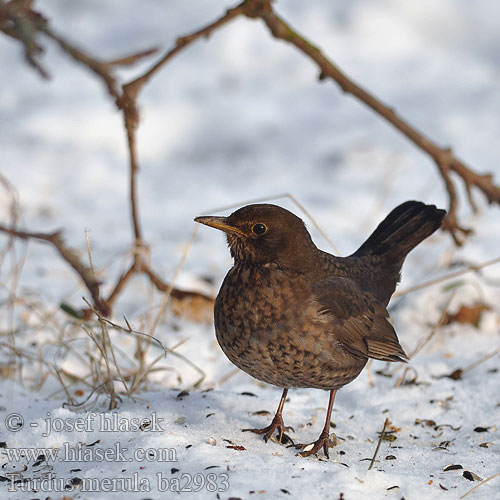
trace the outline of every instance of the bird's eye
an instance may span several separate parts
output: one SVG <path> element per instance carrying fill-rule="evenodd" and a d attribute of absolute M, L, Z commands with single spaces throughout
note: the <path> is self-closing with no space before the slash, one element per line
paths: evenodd
<path fill-rule="evenodd" d="M 256 223 L 258 224 L 254 224 L 251 229 L 254 234 L 258 236 L 262 235 L 266 233 L 268 229 L 266 225 L 261 223 Z"/>

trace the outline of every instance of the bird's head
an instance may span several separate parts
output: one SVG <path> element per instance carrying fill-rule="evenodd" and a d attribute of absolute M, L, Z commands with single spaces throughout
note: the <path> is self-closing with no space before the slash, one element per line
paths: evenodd
<path fill-rule="evenodd" d="M 228 217 L 212 216 L 204 216 L 196 217 L 195 221 L 225 232 L 232 256 L 236 264 L 261 265 L 273 263 L 283 268 L 303 269 L 307 265 L 311 255 L 317 250 L 302 220 L 287 210 L 273 204 L 254 204 L 240 208 Z"/>

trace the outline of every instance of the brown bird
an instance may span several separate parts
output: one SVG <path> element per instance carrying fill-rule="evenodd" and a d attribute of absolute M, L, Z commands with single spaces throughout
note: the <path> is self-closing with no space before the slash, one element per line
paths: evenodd
<path fill-rule="evenodd" d="M 283 394 L 275 416 L 270 425 L 262 429 L 245 429 L 264 435 L 266 443 L 276 429 L 281 439 L 285 428 L 282 417 L 282 411 L 289 388 L 316 388 L 331 391 L 324 428 L 318 439 L 310 445 L 296 445 L 302 457 L 315 454 L 322 448 L 328 458 L 328 447 L 333 446 L 328 432 L 334 399 L 337 390 L 355 379 L 370 358 L 386 361 L 404 361 L 408 359 L 388 318 L 386 307 L 400 279 L 400 270 L 407 253 L 440 227 L 446 211 L 415 201 L 408 201 L 394 209 L 355 253 L 345 258 L 332 255 L 317 248 L 301 219 L 283 208 L 268 203 L 244 206 L 227 217 L 206 216 L 198 217 L 194 220 L 225 232 L 234 264 L 226 276 L 215 302 L 215 326 L 217 339 L 226 356 L 238 367 L 258 380 L 283 388 Z"/>

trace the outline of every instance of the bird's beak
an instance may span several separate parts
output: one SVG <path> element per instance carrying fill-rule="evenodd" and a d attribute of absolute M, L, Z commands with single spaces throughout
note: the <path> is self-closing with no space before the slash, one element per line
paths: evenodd
<path fill-rule="evenodd" d="M 214 216 L 200 216 L 193 219 L 197 222 L 220 230 L 226 233 L 230 233 L 234 234 L 238 236 L 246 236 L 244 232 L 237 228 L 228 224 L 226 217 Z"/>

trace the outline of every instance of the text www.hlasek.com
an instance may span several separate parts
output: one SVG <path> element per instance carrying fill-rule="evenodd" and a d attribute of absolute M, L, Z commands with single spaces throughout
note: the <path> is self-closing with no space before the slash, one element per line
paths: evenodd
<path fill-rule="evenodd" d="M 175 448 L 137 448 L 130 451 L 130 454 L 128 448 L 122 448 L 119 442 L 114 443 L 112 447 L 105 448 L 96 446 L 82 445 L 71 447 L 69 443 L 65 442 L 61 448 L 6 448 L 2 451 L 7 455 L 8 462 L 32 461 L 57 462 L 131 462 L 135 461 L 144 462 L 177 462 L 177 455 Z"/>
<path fill-rule="evenodd" d="M 114 477 L 73 479 L 69 480 L 58 477 L 50 473 L 34 478 L 26 479 L 21 471 L 5 473 L 10 483 L 9 492 L 20 491 L 66 492 L 78 489 L 84 492 L 148 492 L 152 490 L 178 492 L 197 492 L 203 490 L 210 492 L 223 492 L 229 489 L 228 474 L 202 473 L 182 473 L 177 477 L 168 477 L 164 472 L 157 472 L 154 477 L 142 477 L 136 472 L 129 477 L 122 476 Z M 9 462 L 34 462 L 32 466 L 41 466 L 56 462 L 130 462 L 134 461 L 161 462 L 178 462 L 176 450 L 172 448 L 137 448 L 130 452 L 131 456 L 127 456 L 128 449 L 123 447 L 117 442 L 111 447 L 107 448 L 85 445 L 70 447 L 69 443 L 64 443 L 61 448 L 5 448 L 3 452 Z"/>

